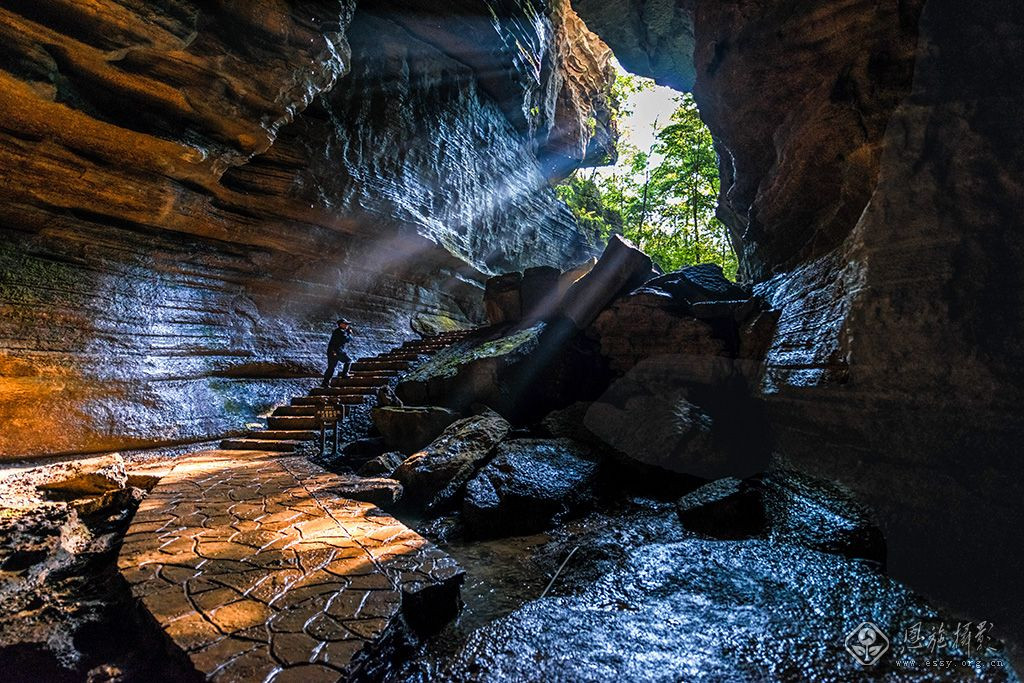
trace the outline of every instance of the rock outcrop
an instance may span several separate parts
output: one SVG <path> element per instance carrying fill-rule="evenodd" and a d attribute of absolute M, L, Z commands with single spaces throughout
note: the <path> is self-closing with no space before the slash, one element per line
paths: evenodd
<path fill-rule="evenodd" d="M 611 3 L 578 0 L 573 6 L 636 72 L 693 89 L 702 116 L 713 133 L 722 165 L 719 215 L 731 230 L 743 273 L 780 318 L 770 338 L 760 388 L 776 439 L 775 447 L 791 467 L 845 483 L 881 515 L 892 572 L 979 618 L 1021 625 L 1020 615 L 1007 609 L 1006 591 L 1019 571 L 1020 544 L 1005 542 L 1023 522 L 1020 459 L 1006 457 L 1024 444 L 1022 346 L 1011 342 L 1024 334 L 1021 299 L 1024 246 L 1019 228 L 1024 160 L 1021 129 L 1006 113 L 1021 110 L 1024 94 L 1014 84 L 1022 67 L 1023 10 L 992 0 L 966 5 L 949 0 L 918 0 L 883 5 L 855 0 L 832 3 L 694 1 L 671 6 L 651 0 L 623 0 Z M 674 25 L 679 41 L 659 39 Z"/>
<path fill-rule="evenodd" d="M 529 534 L 544 530 L 556 516 L 579 507 L 591 495 L 598 468 L 597 458 L 587 447 L 567 439 L 512 439 L 501 444 L 494 457 L 468 484 L 462 510 L 462 517 L 468 533 L 476 537 Z"/>
<path fill-rule="evenodd" d="M 495 448 L 508 434 L 511 427 L 507 421 L 492 411 L 488 410 L 479 415 L 462 419 L 452 424 L 435 440 L 423 450 L 408 457 L 391 475 L 404 485 L 407 503 L 424 506 L 428 511 L 438 511 L 453 503 L 465 484 L 474 476 L 475 472 L 493 456 Z"/>
<path fill-rule="evenodd" d="M 411 334 L 407 320 L 413 313 L 461 325 L 480 320 L 479 293 L 486 272 L 544 265 L 566 268 L 589 257 L 592 247 L 547 184 L 603 150 L 613 136 L 607 104 L 609 50 L 577 20 L 567 3 L 511 2 L 498 8 L 473 0 L 443 6 L 404 0 L 361 6 L 350 0 L 298 3 L 250 2 L 243 6 L 161 1 L 141 7 L 107 0 L 96 3 L 20 3 L 0 10 L 0 32 L 6 43 L 0 74 L 4 119 L 0 124 L 0 232 L 0 283 L 3 311 L 0 327 L 1 457 L 104 450 L 217 437 L 244 430 L 245 423 L 288 395 L 320 369 L 324 326 L 340 309 L 357 324 L 357 352 L 364 353 Z"/>

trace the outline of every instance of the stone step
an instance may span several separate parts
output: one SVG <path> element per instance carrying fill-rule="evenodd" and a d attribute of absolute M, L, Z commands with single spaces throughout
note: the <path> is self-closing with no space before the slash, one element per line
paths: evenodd
<path fill-rule="evenodd" d="M 298 405 L 280 406 L 275 409 L 272 415 L 273 417 L 296 416 L 314 416 L 320 406 L 315 405 Z M 338 405 L 358 405 L 364 402 L 364 396 L 341 395 L 332 397 L 331 403 Z"/>
<path fill-rule="evenodd" d="M 293 397 L 289 403 L 293 406 L 321 406 L 327 404 L 327 396 L 306 396 L 304 397 Z M 342 389 L 340 393 L 334 395 L 336 396 L 367 397 L 372 396 L 376 393 L 377 387 L 372 388 Z"/>
<path fill-rule="evenodd" d="M 356 375 L 345 378 L 338 378 L 333 380 L 331 386 L 342 388 L 364 388 L 371 387 L 376 388 L 387 382 L 398 373 L 383 373 Z"/>
<path fill-rule="evenodd" d="M 333 387 L 327 388 L 317 387 L 309 391 L 309 398 L 328 397 L 336 398 L 340 399 L 345 398 L 359 399 L 348 403 L 353 405 L 361 403 L 371 394 L 365 394 L 357 395 L 348 393 L 348 388 L 344 387 Z M 384 384 L 383 382 L 378 387 L 374 387 L 374 394 L 376 389 Z"/>
<path fill-rule="evenodd" d="M 410 342 L 405 342 L 399 349 L 403 350 L 422 349 L 429 349 L 434 350 L 444 348 L 451 345 L 452 342 L 434 342 L 412 341 Z"/>
<path fill-rule="evenodd" d="M 353 380 L 357 382 L 372 380 L 388 379 L 401 374 L 402 370 L 390 369 L 372 369 L 368 370 L 357 370 L 352 372 L 348 378 L 336 378 L 340 381 L 344 379 Z"/>
<path fill-rule="evenodd" d="M 253 430 L 243 438 L 247 440 L 274 441 L 308 441 L 319 437 L 319 431 L 315 430 Z"/>
<path fill-rule="evenodd" d="M 320 425 L 315 416 L 272 416 L 267 419 L 269 430 L 318 430 Z"/>
<path fill-rule="evenodd" d="M 223 450 L 242 450 L 283 452 L 289 453 L 294 452 L 301 446 L 301 441 L 289 440 L 264 440 L 248 438 L 235 438 L 222 441 L 220 447 Z"/>
<path fill-rule="evenodd" d="M 353 363 L 352 370 L 357 373 L 370 371 L 371 372 L 384 370 L 401 371 L 407 370 L 412 364 L 408 361 L 365 360 L 361 360 Z"/>
<path fill-rule="evenodd" d="M 381 361 L 415 361 L 420 359 L 424 355 L 428 355 L 423 353 L 410 351 L 411 352 L 400 352 L 402 353 L 391 352 L 366 360 Z"/>

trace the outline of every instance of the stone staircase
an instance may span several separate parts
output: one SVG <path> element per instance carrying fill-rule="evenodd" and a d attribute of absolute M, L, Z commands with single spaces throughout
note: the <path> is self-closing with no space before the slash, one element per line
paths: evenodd
<path fill-rule="evenodd" d="M 244 436 L 224 440 L 220 446 L 224 450 L 269 451 L 285 453 L 296 452 L 304 443 L 318 439 L 320 426 L 316 416 L 320 409 L 329 405 L 351 407 L 361 405 L 374 400 L 379 389 L 439 351 L 467 338 L 474 330 L 460 330 L 406 342 L 400 346 L 376 356 L 363 358 L 353 361 L 348 378 L 336 377 L 329 388 L 315 387 L 307 395 L 292 397 L 290 405 L 277 407 L 267 419 L 267 428 L 250 431 Z"/>

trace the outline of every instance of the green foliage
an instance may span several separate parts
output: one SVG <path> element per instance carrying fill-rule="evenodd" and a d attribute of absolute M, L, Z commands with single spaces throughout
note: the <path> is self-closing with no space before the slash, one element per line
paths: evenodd
<path fill-rule="evenodd" d="M 611 91 L 611 109 L 613 121 L 618 122 L 628 119 L 632 115 L 632 111 L 628 105 L 630 98 L 634 95 L 654 89 L 654 81 L 620 71 L 617 75 Z"/>
<path fill-rule="evenodd" d="M 710 133 L 701 120 L 692 96 L 685 94 L 676 99 L 678 104 L 667 125 L 661 127 L 655 122 L 655 144 L 645 152 L 620 141 L 620 162 L 608 173 L 575 174 L 555 189 L 575 214 L 582 228 L 594 236 L 595 242 L 605 242 L 611 234 L 621 234 L 645 251 L 666 272 L 688 265 L 711 262 L 720 264 L 728 277 L 735 278 L 737 262 L 725 227 L 715 216 L 719 185 L 717 158 Z M 629 96 L 630 79 L 643 81 L 631 76 L 620 77 L 625 100 Z"/>

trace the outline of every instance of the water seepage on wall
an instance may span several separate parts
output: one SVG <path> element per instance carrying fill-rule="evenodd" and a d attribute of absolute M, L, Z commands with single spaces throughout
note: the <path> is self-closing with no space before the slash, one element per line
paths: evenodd
<path fill-rule="evenodd" d="M 340 312 L 357 323 L 356 353 L 372 353 L 412 335 L 408 318 L 420 312 L 465 324 L 480 320 L 481 281 L 489 271 L 545 264 L 566 267 L 589 256 L 593 247 L 551 192 L 548 181 L 585 162 L 614 133 L 607 116 L 608 50 L 573 17 L 567 3 L 462 1 L 443 4 L 410 1 L 368 3 L 365 12 L 350 0 L 304 0 L 217 5 L 164 0 L 137 7 L 111 0 L 87 4 L 55 1 L 6 3 L 0 10 L 0 98 L 5 113 L 0 130 L 0 458 L 93 451 L 213 438 L 233 432 L 313 380 L 332 321 Z"/>
<path fill-rule="evenodd" d="M 671 8 L 649 0 L 573 0 L 578 13 L 632 69 L 678 87 L 691 86 L 719 150 L 723 183 L 719 214 L 732 231 L 746 274 L 781 312 L 760 391 L 773 420 L 779 457 L 807 471 L 844 482 L 879 511 L 888 540 L 890 571 L 973 616 L 995 622 L 1007 635 L 1024 632 L 1017 604 L 1021 604 L 1023 467 L 1019 456 L 1024 439 L 1024 299 L 1024 233 L 1020 226 L 1024 194 L 1024 133 L 1013 116 L 1024 109 L 1024 92 L 1017 86 L 1024 59 L 1024 8 L 990 0 L 968 4 L 947 0 L 877 3 L 852 0 L 825 3 L 694 0 Z"/>

